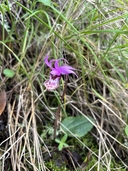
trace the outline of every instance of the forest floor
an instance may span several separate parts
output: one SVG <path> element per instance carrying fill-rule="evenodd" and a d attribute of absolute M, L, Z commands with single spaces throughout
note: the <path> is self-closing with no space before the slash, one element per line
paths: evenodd
<path fill-rule="evenodd" d="M 31 1 L 27 0 L 16 1 L 8 0 L 2 0 L 0 7 L 0 107 L 0 171 L 7 171 L 78 171 L 128 171 L 128 68 L 128 2 L 121 0 L 103 0 L 99 1 L 91 0 L 50 0 L 35 0 Z M 67 65 L 73 68 L 67 68 Z M 49 88 L 46 86 L 55 86 Z M 46 60 L 48 54 L 48 62 Z"/>

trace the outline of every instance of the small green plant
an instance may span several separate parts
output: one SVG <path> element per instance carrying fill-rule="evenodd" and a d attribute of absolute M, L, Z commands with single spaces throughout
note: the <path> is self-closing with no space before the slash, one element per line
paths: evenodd
<path fill-rule="evenodd" d="M 11 78 L 13 78 L 15 74 L 16 73 L 12 70 L 7 68 L 5 69 L 4 69 L 3 73 L 6 77 Z"/>
<path fill-rule="evenodd" d="M 68 147 L 68 144 L 65 143 L 68 137 L 68 135 L 66 134 L 60 139 L 62 140 L 60 140 L 56 138 L 55 141 L 55 142 L 59 143 L 58 150 L 61 151 L 64 147 Z"/>
<path fill-rule="evenodd" d="M 80 137 L 78 138 L 82 137 L 88 133 L 93 127 L 93 125 L 94 119 L 90 117 L 87 118 L 89 119 L 86 118 L 82 115 L 77 115 L 79 116 L 72 117 L 68 117 L 63 120 L 61 126 L 62 131 L 65 133 L 64 136 L 60 139 L 62 140 L 56 139 L 55 140 L 58 144 L 59 142 L 58 150 L 61 151 L 64 147 L 68 147 L 68 143 L 67 145 L 66 141 L 69 135 L 70 136 L 72 137 L 73 136 Z"/>

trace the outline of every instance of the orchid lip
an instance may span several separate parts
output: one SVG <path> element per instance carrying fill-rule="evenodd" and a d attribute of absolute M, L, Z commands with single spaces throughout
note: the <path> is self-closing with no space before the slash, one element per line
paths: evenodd
<path fill-rule="evenodd" d="M 59 84 L 59 78 L 58 77 L 53 79 L 50 75 L 50 78 L 44 82 L 44 86 L 45 86 L 47 90 L 51 91 L 52 90 L 56 90 L 54 89 L 58 88 Z"/>

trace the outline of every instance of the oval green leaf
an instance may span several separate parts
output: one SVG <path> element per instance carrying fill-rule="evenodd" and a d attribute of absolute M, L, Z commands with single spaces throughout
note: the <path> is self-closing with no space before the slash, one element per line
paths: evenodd
<path fill-rule="evenodd" d="M 38 2 L 42 2 L 44 5 L 49 6 L 51 5 L 51 0 L 38 0 Z"/>
<path fill-rule="evenodd" d="M 4 69 L 3 73 L 6 77 L 11 78 L 13 78 L 15 74 L 16 73 L 12 70 L 8 69 Z"/>
<path fill-rule="evenodd" d="M 93 128 L 93 124 L 87 119 L 82 115 L 79 115 L 75 117 L 69 117 L 65 118 L 62 122 L 61 127 L 64 132 L 68 134 L 68 136 L 72 136 L 72 134 L 73 134 L 78 137 L 81 137 L 85 135 Z M 90 117 L 88 117 L 93 123 L 94 121 L 94 119 Z"/>

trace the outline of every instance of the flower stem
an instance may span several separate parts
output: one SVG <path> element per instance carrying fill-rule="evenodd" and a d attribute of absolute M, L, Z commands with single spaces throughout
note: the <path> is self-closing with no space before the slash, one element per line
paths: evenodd
<path fill-rule="evenodd" d="M 60 115 L 61 105 L 63 103 L 65 94 L 66 93 L 67 83 L 68 79 L 66 74 L 65 78 L 66 76 L 65 81 L 63 92 L 60 100 L 61 102 L 61 104 L 60 103 L 56 112 L 54 124 L 54 140 L 56 137 L 56 132 L 58 124 L 58 119 L 59 121 Z"/>

